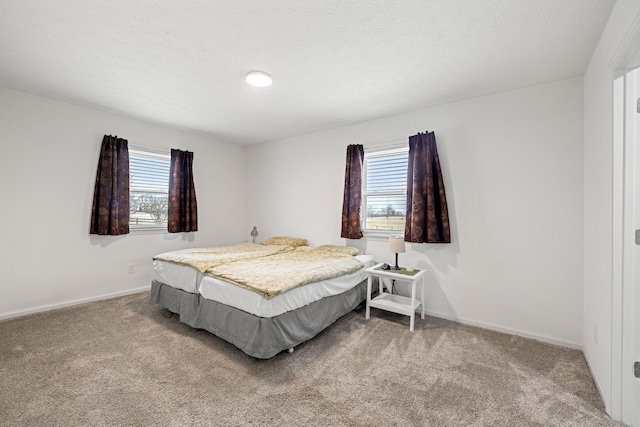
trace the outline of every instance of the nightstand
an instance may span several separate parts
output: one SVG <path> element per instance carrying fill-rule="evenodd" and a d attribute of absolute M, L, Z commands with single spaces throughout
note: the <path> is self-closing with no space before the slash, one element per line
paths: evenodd
<path fill-rule="evenodd" d="M 404 315 L 410 316 L 410 331 L 414 331 L 415 314 L 415 310 L 421 306 L 421 319 L 425 319 L 424 296 L 424 276 L 425 270 L 416 270 L 409 272 L 404 269 L 398 270 L 383 270 L 379 268 L 384 264 L 379 264 L 365 270 L 368 276 L 367 285 L 367 295 L 365 319 L 369 319 L 370 315 L 370 307 L 374 307 L 380 309 Z M 383 292 L 383 288 L 381 283 L 379 283 L 379 295 L 371 300 L 372 281 L 373 277 L 384 278 L 389 278 L 398 281 L 411 283 L 411 298 Z M 416 285 L 420 282 L 421 292 L 421 296 L 420 300 L 416 300 Z"/>

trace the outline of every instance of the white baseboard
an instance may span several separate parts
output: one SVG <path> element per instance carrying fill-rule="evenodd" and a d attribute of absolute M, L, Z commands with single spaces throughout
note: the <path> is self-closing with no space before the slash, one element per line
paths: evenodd
<path fill-rule="evenodd" d="M 607 414 L 611 414 L 610 408 L 607 400 L 602 388 L 600 379 L 599 379 L 596 371 L 594 370 L 593 365 L 590 359 L 588 352 L 583 350 L 583 354 L 595 383 L 598 391 L 603 403 L 605 404 L 605 409 Z"/>
<path fill-rule="evenodd" d="M 150 289 L 150 285 L 144 287 L 123 291 L 116 292 L 108 294 L 80 299 L 59 303 L 31 308 L 26 310 L 22 310 L 0 314 L 0 320 L 14 318 L 40 312 L 48 311 L 61 308 L 78 305 L 90 302 L 108 299 L 147 291 Z"/>
<path fill-rule="evenodd" d="M 425 313 L 431 316 L 442 318 L 464 324 L 494 331 L 536 340 L 557 346 L 583 351 L 583 346 L 579 343 L 570 342 L 548 337 L 543 335 L 535 334 L 514 329 L 507 328 L 491 324 L 449 315 L 429 310 L 425 310 Z"/>

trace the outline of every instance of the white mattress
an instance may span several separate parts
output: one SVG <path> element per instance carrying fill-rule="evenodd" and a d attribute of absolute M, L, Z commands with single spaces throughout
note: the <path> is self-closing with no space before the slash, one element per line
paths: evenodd
<path fill-rule="evenodd" d="M 190 293 L 197 293 L 203 274 L 197 270 L 191 267 L 169 262 L 158 260 L 153 260 L 153 279 L 159 282 Z"/>
<path fill-rule="evenodd" d="M 370 255 L 359 255 L 355 257 L 365 264 L 363 268 L 353 273 L 335 278 L 298 287 L 267 300 L 257 293 L 216 278 L 205 276 L 193 268 L 172 263 L 154 260 L 154 279 L 167 285 L 193 293 L 199 292 L 203 297 L 240 309 L 260 317 L 272 317 L 302 307 L 327 296 L 336 295 L 346 291 L 367 278 L 364 269 L 375 265 L 374 257 Z"/>

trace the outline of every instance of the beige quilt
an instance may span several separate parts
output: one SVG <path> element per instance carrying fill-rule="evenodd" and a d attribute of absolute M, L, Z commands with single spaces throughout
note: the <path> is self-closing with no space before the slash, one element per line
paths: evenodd
<path fill-rule="evenodd" d="M 163 253 L 152 258 L 158 260 L 171 262 L 192 267 L 204 273 L 209 269 L 218 265 L 236 261 L 259 258 L 294 250 L 294 248 L 289 246 L 273 245 L 266 245 L 251 243 L 243 243 L 235 245 L 203 248 L 195 248 Z"/>
<path fill-rule="evenodd" d="M 258 293 L 266 299 L 270 299 L 279 294 L 299 286 L 329 279 L 354 272 L 362 268 L 364 264 L 353 256 L 341 254 L 330 253 L 314 250 L 300 248 L 293 250 L 258 258 L 239 260 L 234 262 L 215 265 L 206 270 L 204 274 L 225 280 Z"/>

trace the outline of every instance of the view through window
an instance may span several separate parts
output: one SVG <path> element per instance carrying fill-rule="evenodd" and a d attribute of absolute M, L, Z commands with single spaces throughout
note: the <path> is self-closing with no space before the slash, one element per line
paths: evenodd
<path fill-rule="evenodd" d="M 130 174 L 130 228 L 137 229 L 167 228 L 168 214 L 168 196 L 170 165 L 170 153 L 147 151 L 143 149 L 133 148 L 129 150 Z"/>
<path fill-rule="evenodd" d="M 408 153 L 408 147 L 399 148 L 365 153 L 363 193 L 364 231 L 404 231 L 405 225 L 406 201 L 406 188 Z"/>

